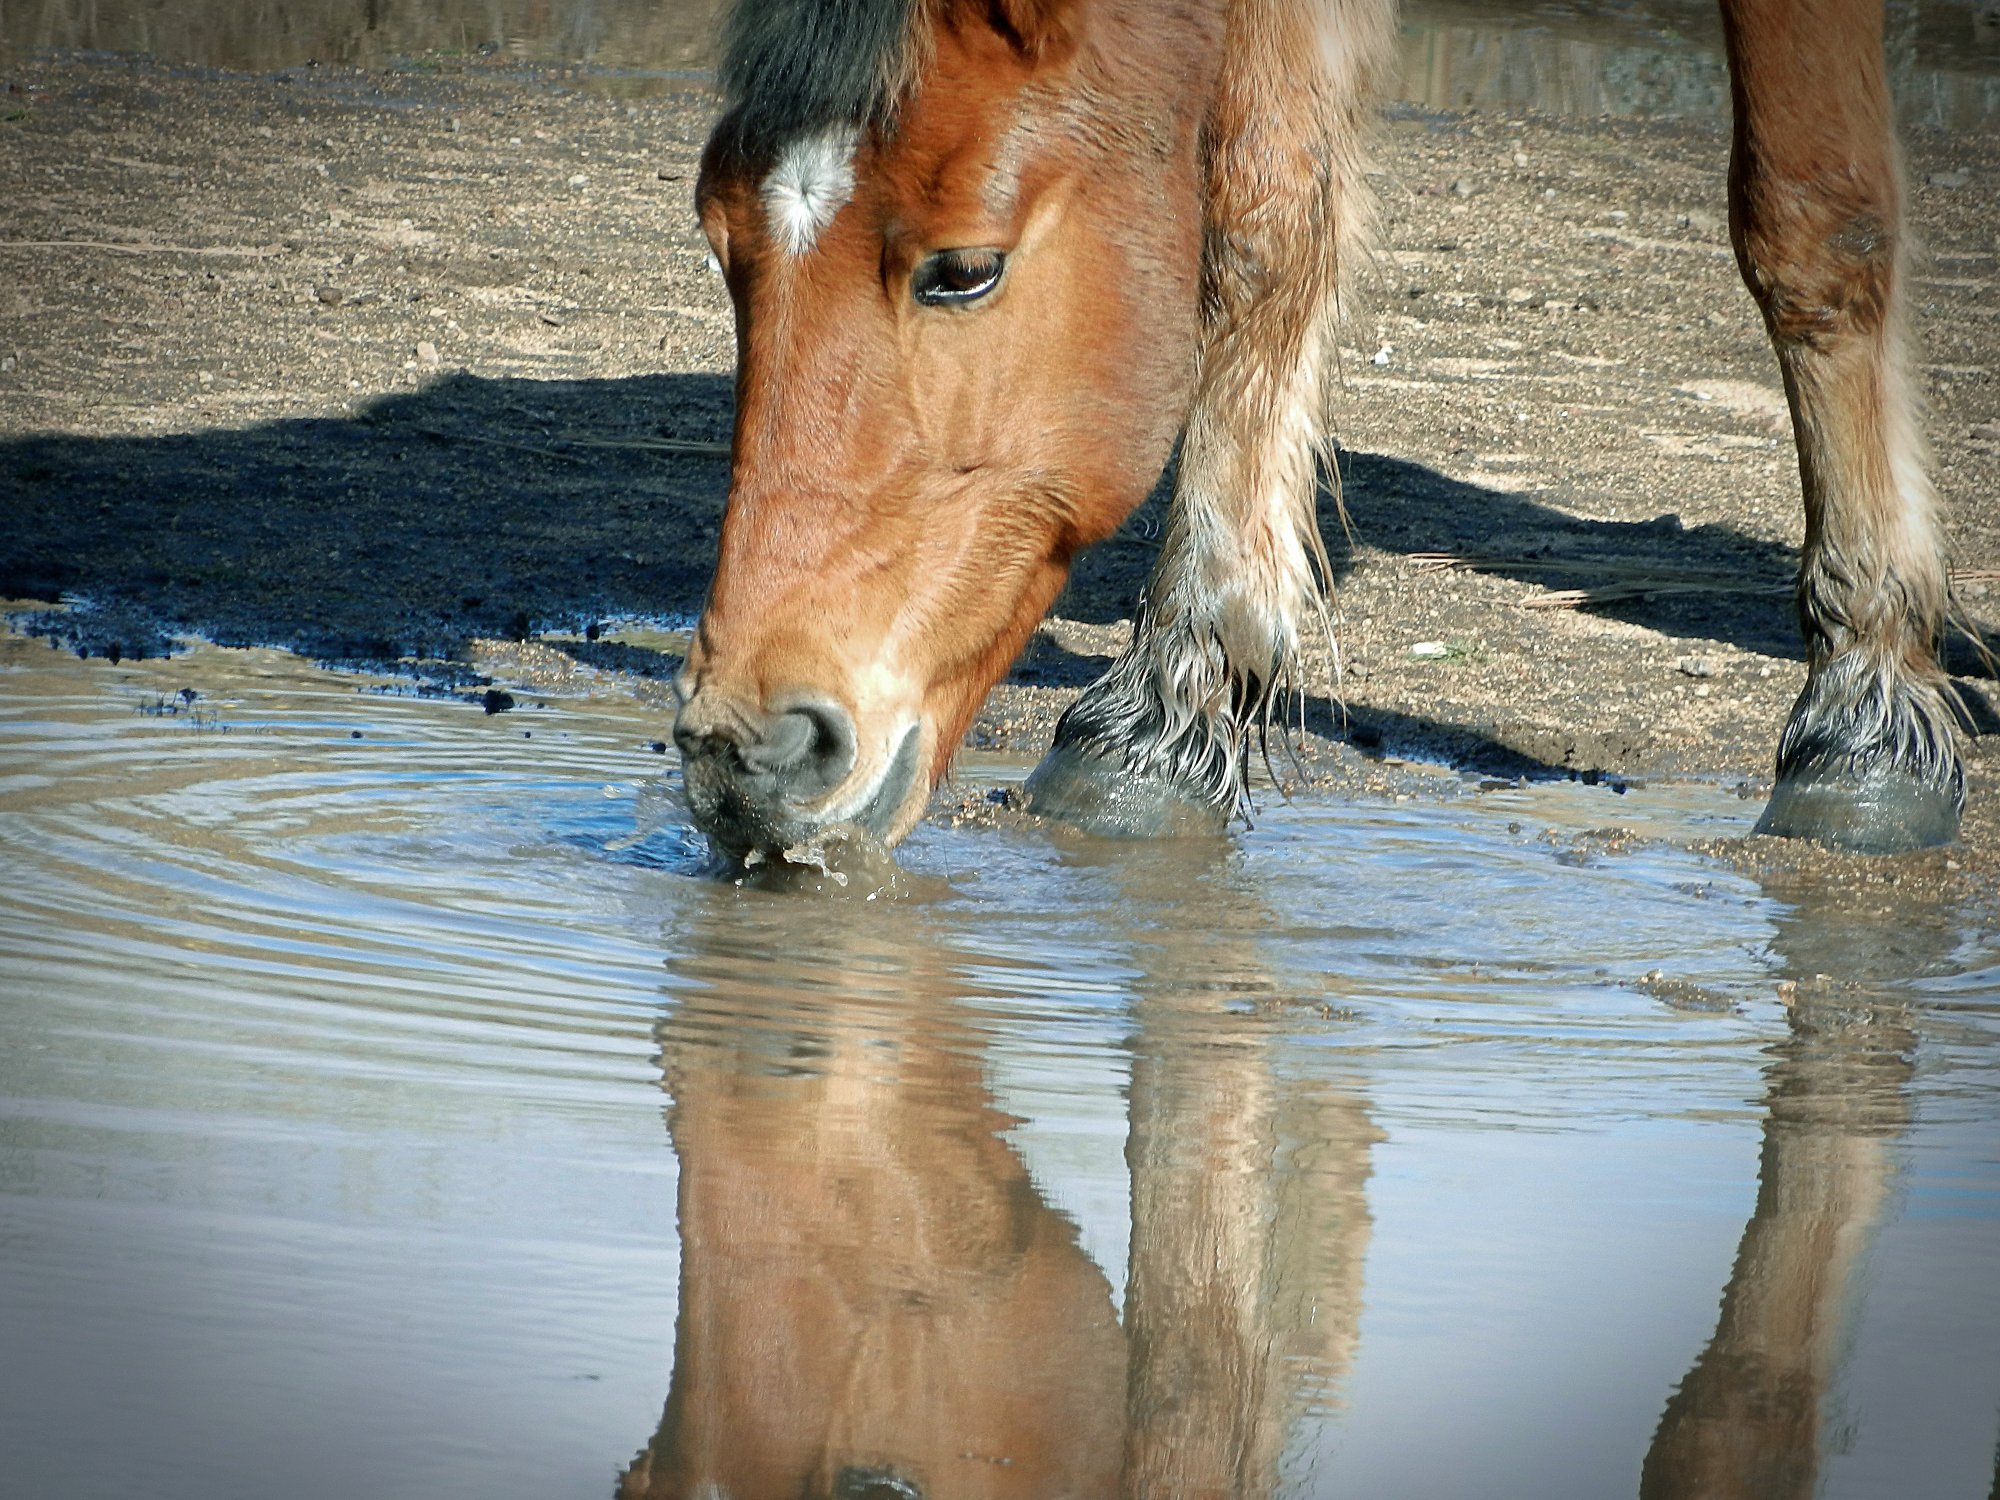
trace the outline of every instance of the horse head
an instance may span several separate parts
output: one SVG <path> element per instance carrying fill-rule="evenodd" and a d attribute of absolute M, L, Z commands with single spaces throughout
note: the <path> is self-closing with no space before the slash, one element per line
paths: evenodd
<path fill-rule="evenodd" d="M 727 107 L 704 153 L 696 207 L 733 302 L 738 360 L 731 488 L 711 588 L 681 677 L 677 738 L 694 817 L 727 850 L 780 849 L 840 823 L 895 841 L 913 825 L 979 705 L 1061 589 L 1074 553 L 1113 531 L 1157 479 L 1182 422 L 1193 372 L 1202 245 L 1196 162 L 1206 75 L 1217 47 L 1202 23 L 1154 28 L 1139 0 L 855 0 L 849 5 L 746 0 L 734 18 L 722 75 Z"/>

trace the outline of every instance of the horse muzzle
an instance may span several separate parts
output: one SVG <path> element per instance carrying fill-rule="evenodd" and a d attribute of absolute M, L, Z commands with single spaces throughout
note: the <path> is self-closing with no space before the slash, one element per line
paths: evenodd
<path fill-rule="evenodd" d="M 681 707 L 673 734 L 682 756 L 685 796 L 696 823 L 723 851 L 739 857 L 756 850 L 782 852 L 835 825 L 854 825 L 887 842 L 903 831 L 903 812 L 916 790 L 920 760 L 921 725 L 912 723 L 893 734 L 871 755 L 846 708 L 825 697 L 798 695 L 763 706 L 714 691 L 699 691 Z"/>

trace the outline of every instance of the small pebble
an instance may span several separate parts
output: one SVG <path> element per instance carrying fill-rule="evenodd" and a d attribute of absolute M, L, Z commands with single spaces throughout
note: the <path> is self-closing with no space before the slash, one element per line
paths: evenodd
<path fill-rule="evenodd" d="M 1957 189 L 1965 187 L 1970 182 L 1970 173 L 1961 168 L 1926 174 L 1926 183 L 1931 186 L 1947 189 Z"/>
<path fill-rule="evenodd" d="M 1421 659 L 1435 659 L 1445 657 L 1450 649 L 1444 641 L 1424 641 L 1413 644 L 1410 650 L 1411 656 Z"/>
<path fill-rule="evenodd" d="M 416 343 L 415 350 L 417 362 L 422 366 L 435 367 L 440 363 L 440 355 L 435 343 L 427 339 Z"/>
<path fill-rule="evenodd" d="M 567 185 L 574 189 L 581 189 L 588 186 L 588 178 L 586 174 L 578 173 L 567 178 Z"/>
<path fill-rule="evenodd" d="M 1471 179 L 1462 178 L 1453 181 L 1449 186 L 1449 190 L 1452 195 L 1461 198 L 1468 198 L 1473 195 L 1475 189 Z"/>
<path fill-rule="evenodd" d="M 1715 676 L 1717 672 L 1716 664 L 1709 658 L 1696 656 L 1689 656 L 1678 659 L 1677 668 L 1682 674 L 1694 678 L 1706 678 Z"/>

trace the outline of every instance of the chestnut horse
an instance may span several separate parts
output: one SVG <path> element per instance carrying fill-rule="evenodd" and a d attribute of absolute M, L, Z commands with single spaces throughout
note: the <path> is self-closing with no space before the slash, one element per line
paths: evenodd
<path fill-rule="evenodd" d="M 713 584 L 682 674 L 676 735 L 693 815 L 724 850 L 781 849 L 843 824 L 895 841 L 915 823 L 978 706 L 1056 596 L 1075 552 L 1110 533 L 1146 494 L 1179 441 L 1177 478 L 1162 548 L 1126 652 L 1069 710 L 1029 788 L 1032 807 L 1112 832 L 1219 828 L 1244 797 L 1249 742 L 1297 682 L 1301 634 L 1325 621 L 1326 559 L 1315 523 L 1341 277 L 1369 232 L 1363 141 L 1392 48 L 1394 0 L 739 0 L 720 72 L 727 106 L 703 157 L 697 208 L 734 303 L 739 367 L 732 484 Z M 1943 843 L 1956 836 L 1964 783 L 1938 650 L 1948 596 L 1943 545 L 1906 367 L 1899 164 L 1885 79 L 1880 0 L 1723 0 L 1735 111 L 1730 226 L 1741 272 L 1763 312 L 1793 412 L 1807 524 L 1797 595 L 1810 675 L 1778 742 L 1776 790 L 1758 828 L 1873 851 Z"/>

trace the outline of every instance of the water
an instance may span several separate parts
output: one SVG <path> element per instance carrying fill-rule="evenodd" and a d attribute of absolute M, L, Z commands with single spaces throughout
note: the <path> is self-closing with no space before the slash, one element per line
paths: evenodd
<path fill-rule="evenodd" d="M 582 67 L 585 81 L 627 92 L 684 87 L 712 67 L 723 0 L 584 0 L 554 7 L 535 0 L 431 0 L 421 5 L 369 3 L 244 4 L 234 0 L 18 0 L 0 12 L 0 47 L 85 49 L 152 54 L 171 63 L 261 71 L 319 62 L 374 67 L 534 64 Z M 1707 0 L 1404 0 L 1400 98 L 1433 108 L 1536 109 L 1557 114 L 1719 118 L 1728 108 L 1727 77 L 1715 7 Z M 1960 129 L 2000 117 L 2000 7 L 1992 0 L 1902 0 L 1890 6 L 1887 36 L 1893 83 L 1905 124 Z"/>
<path fill-rule="evenodd" d="M 1302 801 L 1231 840 L 1154 848 L 1006 827 L 925 825 L 906 846 L 903 896 L 779 894 L 713 880 L 676 810 L 658 714 L 616 686 L 495 716 L 261 652 L 218 652 L 115 667 L 0 637 L 0 1493 L 33 1497 L 800 1495 L 894 1471 L 933 1495 L 1183 1494 L 1555 1497 L 1716 1494 L 1716 1470 L 1759 1464 L 1761 1495 L 1984 1495 L 2000 1426 L 2000 1018 L 1994 941 L 1963 913 L 1907 908 L 1872 918 L 1852 891 L 1777 895 L 1686 845 L 1746 828 L 1753 806 L 1712 788 L 1518 788 L 1389 805 Z M 963 774 L 976 787 L 1024 768 L 980 761 Z"/>

